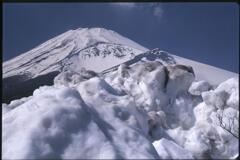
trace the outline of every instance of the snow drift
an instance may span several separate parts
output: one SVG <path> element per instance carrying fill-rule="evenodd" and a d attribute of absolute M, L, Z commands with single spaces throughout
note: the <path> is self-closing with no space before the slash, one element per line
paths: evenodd
<path fill-rule="evenodd" d="M 237 120 L 239 115 L 238 82 L 236 77 L 223 83 L 213 90 L 210 89 L 207 83 L 194 81 L 194 73 L 186 67 L 181 67 L 177 65 L 165 66 L 159 61 L 142 60 L 130 66 L 124 64 L 120 65 L 117 70 L 101 75 L 85 70 L 78 73 L 69 72 L 63 73 L 56 77 L 54 86 L 44 86 L 35 90 L 32 96 L 13 101 L 9 105 L 3 104 L 3 135 L 2 139 L 3 149 L 3 158 L 9 159 L 20 158 L 64 158 L 68 159 L 89 158 L 131 158 L 138 159 L 181 158 L 185 159 L 198 158 L 230 158 L 238 154 L 238 133 L 233 132 L 236 136 L 223 129 L 218 123 L 217 114 L 220 110 L 229 114 Z M 238 131 L 238 121 L 234 121 L 232 129 Z M 223 115 L 223 119 L 226 124 L 231 117 Z"/>

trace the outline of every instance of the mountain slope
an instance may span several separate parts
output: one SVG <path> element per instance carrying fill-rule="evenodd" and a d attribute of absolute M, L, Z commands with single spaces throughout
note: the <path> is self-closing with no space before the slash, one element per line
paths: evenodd
<path fill-rule="evenodd" d="M 71 30 L 60 35 L 46 42 L 30 51 L 23 54 L 8 61 L 3 63 L 3 78 L 5 78 L 16 75 L 25 75 L 30 78 L 32 78 L 55 71 L 61 71 L 63 67 L 68 59 L 75 55 L 84 56 L 96 54 L 101 54 L 102 56 L 113 53 L 117 56 L 121 56 L 133 54 L 134 55 L 142 52 L 147 50 L 147 49 L 132 41 L 120 35 L 113 31 L 100 28 L 80 28 L 75 30 Z M 99 49 L 102 53 L 91 53 L 91 51 L 98 52 Z M 89 63 L 93 65 L 95 64 L 84 60 L 85 64 Z M 122 62 L 120 59 L 118 63 Z M 78 54 L 81 53 L 81 55 Z M 80 60 L 83 61 L 83 59 Z M 117 63 L 117 61 L 114 62 Z"/>
<path fill-rule="evenodd" d="M 68 31 L 44 43 L 29 51 L 3 63 L 3 102 L 8 103 L 12 100 L 20 98 L 24 96 L 29 96 L 33 90 L 42 85 L 53 85 L 53 78 L 59 73 L 64 70 L 72 70 L 78 72 L 84 67 L 84 68 L 100 72 L 114 65 L 119 64 L 130 59 L 135 56 L 147 50 L 147 49 L 136 43 L 124 37 L 113 31 L 100 28 L 81 28 Z"/>
<path fill-rule="evenodd" d="M 27 79 L 57 71 L 61 71 L 64 69 L 71 69 L 78 70 L 82 67 L 98 72 L 102 71 L 129 60 L 130 59 L 139 54 L 147 51 L 148 49 L 124 37 L 113 31 L 102 28 L 80 28 L 75 30 L 71 30 L 60 35 L 40 45 L 32 50 L 18 56 L 10 60 L 3 63 L 3 78 L 19 75 L 24 75 Z M 204 79 L 214 84 L 218 84 L 229 78 L 237 76 L 236 73 L 231 72 L 184 58 L 165 52 L 167 54 L 175 59 L 176 63 L 184 64 L 192 66 L 197 75 L 197 79 Z M 214 75 L 216 76 L 209 76 Z"/>
<path fill-rule="evenodd" d="M 176 59 L 177 63 L 179 63 L 187 65 L 192 66 L 196 74 L 196 79 L 201 80 L 205 80 L 214 85 L 217 85 L 225 81 L 230 78 L 234 77 L 238 77 L 239 75 L 236 73 L 232 72 L 222 69 L 209 65 L 198 62 L 181 57 L 175 55 L 171 55 Z"/>

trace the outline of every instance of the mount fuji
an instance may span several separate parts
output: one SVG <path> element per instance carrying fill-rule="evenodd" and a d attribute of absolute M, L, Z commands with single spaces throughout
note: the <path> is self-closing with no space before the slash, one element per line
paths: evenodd
<path fill-rule="evenodd" d="M 151 159 L 195 159 L 234 158 L 238 156 L 239 136 L 238 128 L 239 108 L 238 74 L 178 56 L 159 49 L 149 49 L 113 31 L 102 28 L 80 28 L 75 30 L 71 30 L 51 39 L 29 51 L 3 63 L 3 95 L 2 99 L 3 131 L 2 143 L 3 147 L 3 159 L 24 159 L 28 158 L 35 159 L 55 158 L 59 159 L 100 158 L 114 159 L 118 158 Z"/>
<path fill-rule="evenodd" d="M 75 30 L 71 30 L 51 39 L 29 51 L 3 63 L 3 102 L 9 102 L 11 100 L 32 94 L 33 90 L 42 85 L 49 85 L 53 84 L 53 78 L 63 70 L 72 70 L 78 72 L 83 68 L 97 72 L 101 72 L 115 66 L 134 58 L 136 56 L 140 54 L 144 55 L 144 56 L 149 54 L 142 54 L 150 50 L 125 37 L 124 37 L 113 31 L 102 28 L 80 28 Z M 174 63 L 184 64 L 192 66 L 196 73 L 197 71 L 196 78 L 200 80 L 205 80 L 215 85 L 221 83 L 229 78 L 238 76 L 238 74 L 187 59 L 156 49 L 152 52 L 162 55 L 158 58 L 164 62 L 167 58 L 174 59 Z"/>

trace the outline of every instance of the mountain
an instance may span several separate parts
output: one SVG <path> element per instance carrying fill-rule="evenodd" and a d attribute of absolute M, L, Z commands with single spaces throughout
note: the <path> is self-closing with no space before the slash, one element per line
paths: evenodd
<path fill-rule="evenodd" d="M 54 77 L 64 70 L 72 70 L 78 72 L 83 68 L 97 72 L 101 72 L 115 66 L 134 58 L 136 56 L 140 54 L 147 55 L 144 53 L 150 50 L 127 38 L 124 37 L 113 31 L 102 28 L 80 28 L 75 30 L 71 30 L 51 39 L 35 48 L 12 59 L 3 63 L 3 101 L 8 103 L 12 100 L 20 98 L 22 96 L 28 96 L 32 94 L 33 90 L 42 85 L 52 85 Z M 237 74 L 197 62 L 173 55 L 162 50 L 161 53 L 168 57 L 174 58 L 175 63 L 191 65 L 196 73 L 197 79 L 203 79 L 213 84 L 218 84 L 232 77 L 236 77 Z M 160 59 L 165 57 L 163 56 Z"/>
<path fill-rule="evenodd" d="M 49 85 L 53 84 L 53 78 L 63 70 L 70 70 L 79 71 L 82 67 L 99 72 L 110 67 L 114 64 L 119 64 L 147 50 L 147 49 L 136 43 L 124 37 L 113 31 L 100 28 L 80 28 L 78 29 L 68 31 L 44 43 L 29 51 L 3 63 L 3 102 L 10 102 L 11 100 L 20 98 L 24 96 L 28 96 L 32 94 L 33 90 L 42 85 Z"/>
<path fill-rule="evenodd" d="M 33 49 L 10 60 L 3 63 L 3 78 L 19 75 L 24 75 L 28 78 L 33 78 L 52 72 L 57 71 L 61 71 L 65 67 L 74 63 L 78 63 L 78 65 L 83 66 L 90 68 L 100 69 L 101 65 L 95 67 L 96 62 L 100 63 L 101 59 L 107 62 L 109 57 L 112 60 L 117 59 L 111 63 L 120 63 L 122 58 L 133 56 L 147 50 L 147 49 L 132 41 L 124 37 L 113 31 L 100 28 L 78 28 L 80 29 L 72 30 L 68 31 L 40 45 Z M 100 59 L 95 57 L 99 57 L 100 55 Z M 108 64 L 105 64 L 107 68 Z"/>
<path fill-rule="evenodd" d="M 221 69 L 180 57 L 158 49 L 149 50 L 130 40 L 112 31 L 100 28 L 82 28 L 75 30 L 69 31 L 3 64 L 3 97 L 2 110 L 2 159 L 232 159 L 239 157 L 239 88 L 238 75 Z"/>

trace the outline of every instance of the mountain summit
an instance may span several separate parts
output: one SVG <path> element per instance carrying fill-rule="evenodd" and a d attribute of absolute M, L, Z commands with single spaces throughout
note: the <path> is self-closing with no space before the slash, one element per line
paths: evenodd
<path fill-rule="evenodd" d="M 77 63 L 78 66 L 83 66 L 90 69 L 98 68 L 103 65 L 96 66 L 96 59 L 91 59 L 89 62 L 89 57 L 98 56 L 106 57 L 106 55 L 111 55 L 111 57 L 121 57 L 133 55 L 149 50 L 145 48 L 129 39 L 126 38 L 113 31 L 102 28 L 78 28 L 80 29 L 72 30 L 68 31 L 54 38 L 49 40 L 33 49 L 10 60 L 3 63 L 3 78 L 19 75 L 24 75 L 29 78 L 33 78 L 42 75 L 55 71 L 60 71 L 69 64 Z M 107 64 L 107 60 L 100 58 L 99 61 L 104 61 L 105 65 L 104 67 L 107 67 L 112 64 Z M 114 62 L 110 60 L 113 63 L 121 63 L 123 60 L 115 60 L 119 62 Z"/>

